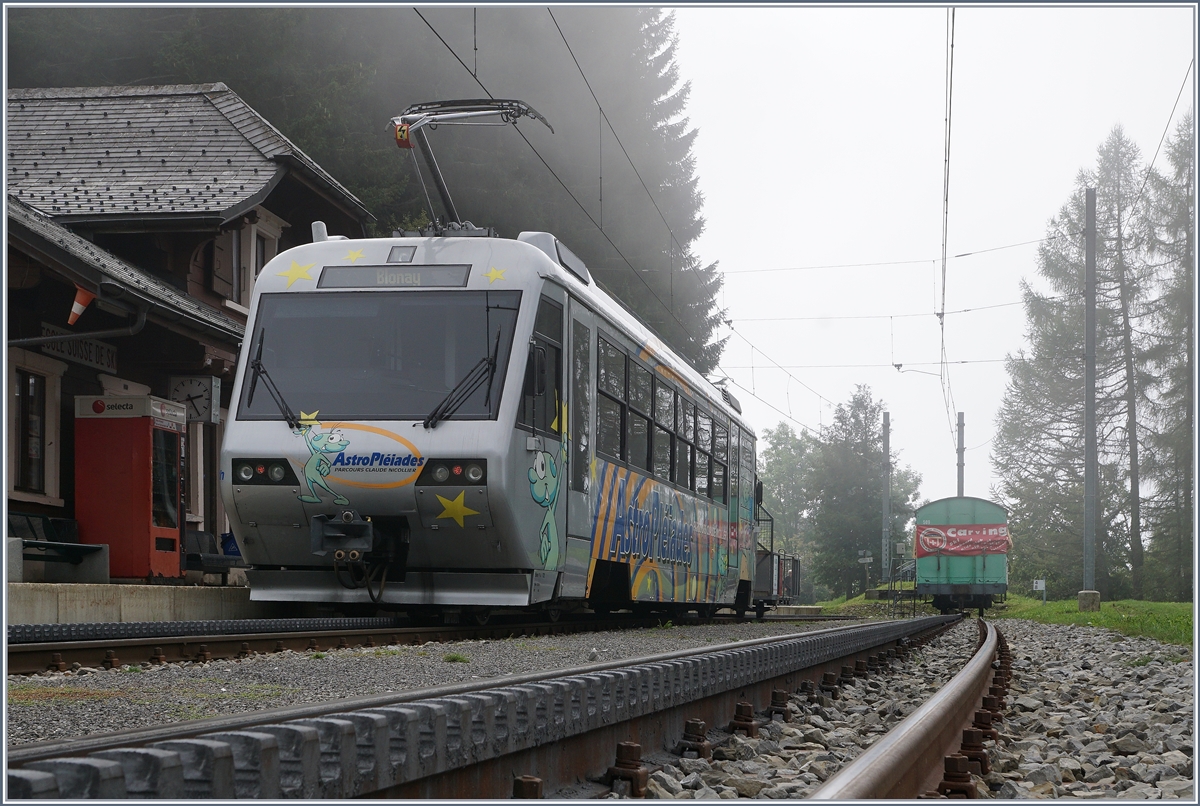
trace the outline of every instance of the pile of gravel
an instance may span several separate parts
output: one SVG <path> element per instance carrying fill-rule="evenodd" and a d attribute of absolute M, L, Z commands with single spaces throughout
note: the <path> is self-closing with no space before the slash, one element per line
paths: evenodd
<path fill-rule="evenodd" d="M 556 670 L 744 640 L 831 628 L 828 622 L 752 622 L 680 626 L 548 636 L 338 650 L 260 654 L 246 659 L 177 664 L 124 666 L 114 670 L 84 669 L 8 677 L 7 738 L 9 746 L 318 702 L 488 679 L 502 683 L 505 676 Z"/>
<path fill-rule="evenodd" d="M 1048 798 L 1193 799 L 1193 659 L 1188 649 L 1141 638 L 1133 639 L 1102 629 L 1005 620 L 998 623 L 1013 653 L 1014 676 L 998 743 L 987 742 L 991 769 L 986 777 L 971 776 L 979 797 L 1009 799 Z M 671 759 L 651 776 L 649 797 L 679 799 L 804 798 L 905 716 L 917 708 L 964 664 L 974 650 L 978 631 L 968 620 L 881 674 L 842 687 L 840 699 L 812 704 L 797 696 L 791 697 L 789 723 L 777 721 L 764 725 L 757 740 L 713 730 L 708 737 L 717 745 L 713 760 Z"/>

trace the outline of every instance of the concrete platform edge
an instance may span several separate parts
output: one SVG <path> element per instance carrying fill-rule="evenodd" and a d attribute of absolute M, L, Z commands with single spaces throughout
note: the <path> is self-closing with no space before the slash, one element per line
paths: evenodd
<path fill-rule="evenodd" d="M 29 583 L 7 582 L 6 624 L 33 624 L 111 622 L 141 622 L 222 619 L 269 618 L 277 616 L 279 603 L 251 603 L 248 587 Z"/>

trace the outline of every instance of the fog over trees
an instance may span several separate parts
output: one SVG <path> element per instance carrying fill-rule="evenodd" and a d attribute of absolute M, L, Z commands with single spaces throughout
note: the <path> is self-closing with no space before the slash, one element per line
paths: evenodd
<path fill-rule="evenodd" d="M 1192 115 L 1188 113 L 1167 141 L 1159 167 L 1149 169 L 1139 148 L 1117 126 L 1099 148 L 1095 166 L 1082 169 L 1065 205 L 1051 222 L 1039 254 L 1038 273 L 1052 290 L 1046 295 L 1026 283 L 1023 292 L 1030 348 L 1007 358 L 1008 380 L 991 457 L 1002 480 L 994 494 L 1009 508 L 1014 545 L 1010 565 L 1010 590 L 1030 590 L 1033 578 L 1046 578 L 1049 596 L 1069 597 L 1082 586 L 1084 445 L 1084 190 L 1091 186 L 1097 190 L 1097 431 L 1099 454 L 1096 584 L 1103 599 L 1138 598 L 1185 601 L 1192 599 L 1192 467 L 1194 348 L 1194 231 Z"/>
<path fill-rule="evenodd" d="M 624 302 L 702 372 L 714 370 L 724 342 L 713 338 L 723 315 L 715 303 L 722 276 L 690 249 L 705 226 L 692 149 L 695 132 L 685 115 L 690 86 L 678 73 L 672 15 L 650 8 L 441 8 L 365 7 L 309 8 L 81 8 L 9 9 L 8 69 L 10 87 L 54 87 L 224 82 L 360 198 L 378 219 L 375 235 L 427 222 L 431 214 L 408 152 L 396 148 L 389 120 L 415 102 L 493 97 L 524 100 L 548 119 L 555 133 L 527 117 L 517 125 L 529 143 L 510 127 L 443 127 L 429 136 L 460 214 L 478 226 L 495 226 L 505 238 L 526 230 L 552 231 L 587 263 L 600 284 Z M 442 214 L 435 195 L 433 215 Z"/>

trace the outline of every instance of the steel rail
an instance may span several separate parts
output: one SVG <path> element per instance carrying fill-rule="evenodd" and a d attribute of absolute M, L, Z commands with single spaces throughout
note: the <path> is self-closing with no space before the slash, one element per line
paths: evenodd
<path fill-rule="evenodd" d="M 819 800 L 912 799 L 936 787 L 942 775 L 943 759 L 957 750 L 963 732 L 988 689 L 999 644 L 999 635 L 993 624 L 987 623 L 983 642 L 966 666 L 930 699 L 808 797 Z"/>
<path fill-rule="evenodd" d="M 68 755 L 79 756 L 120 747 L 141 746 L 160 741 L 189 738 L 216 731 L 245 731 L 260 726 L 298 719 L 313 719 L 358 710 L 384 708 L 424 700 L 462 696 L 496 688 L 526 685 L 580 675 L 589 675 L 636 666 L 694 658 L 732 650 L 743 650 L 807 638 L 869 630 L 880 625 L 876 622 L 740 641 L 570 668 L 491 678 L 475 681 L 362 697 L 342 699 L 189 721 L 166 725 L 12 746 L 7 748 L 7 760 L 13 766 Z"/>
<path fill-rule="evenodd" d="M 658 626 L 660 619 L 632 616 L 592 620 L 564 620 L 557 622 L 497 622 L 487 625 L 458 625 L 425 627 L 393 626 L 314 628 L 288 631 L 250 630 L 243 632 L 203 632 L 66 640 L 11 642 L 7 646 L 8 674 L 31 674 L 50 669 L 66 670 L 74 663 L 92 667 L 119 665 L 131 664 L 218 660 L 289 650 L 299 651 L 399 644 L 445 643 L 455 641 L 566 634 Z M 765 621 L 838 621 L 846 618 L 834 616 L 789 616 L 770 618 Z M 714 617 L 718 623 L 734 622 L 734 617 Z M 699 623 L 690 619 L 682 624 Z"/>

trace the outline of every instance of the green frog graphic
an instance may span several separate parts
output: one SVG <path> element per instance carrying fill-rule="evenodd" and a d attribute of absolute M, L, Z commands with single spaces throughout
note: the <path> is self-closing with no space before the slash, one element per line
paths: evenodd
<path fill-rule="evenodd" d="M 336 429 L 323 433 L 318 433 L 315 429 L 321 425 L 315 419 L 318 412 L 314 412 L 310 415 L 302 412 L 299 427 L 292 432 L 304 438 L 310 452 L 310 458 L 304 463 L 303 471 L 309 494 L 297 496 L 299 500 L 306 503 L 322 503 L 315 488 L 320 487 L 334 496 L 334 503 L 338 505 L 348 505 L 348 499 L 330 488 L 325 478 L 329 473 L 332 466 L 329 458 L 345 450 L 350 442 Z"/>

